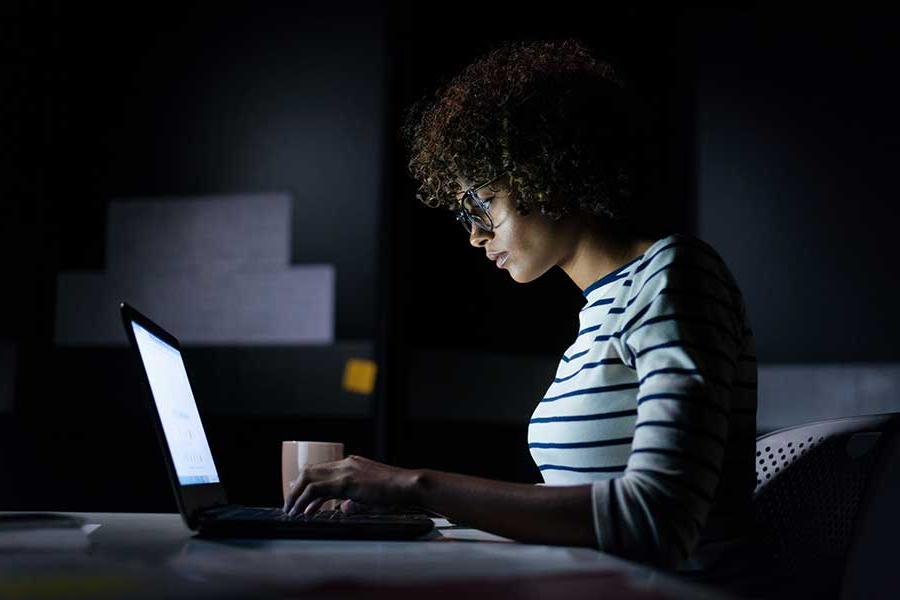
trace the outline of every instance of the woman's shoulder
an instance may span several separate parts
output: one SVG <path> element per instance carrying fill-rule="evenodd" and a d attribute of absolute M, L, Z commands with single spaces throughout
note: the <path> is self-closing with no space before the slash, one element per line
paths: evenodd
<path fill-rule="evenodd" d="M 661 266 L 677 258 L 682 262 L 709 262 L 724 265 L 725 261 L 713 246 L 699 237 L 685 233 L 673 233 L 657 239 L 646 251 L 634 273 L 656 266 Z"/>
<path fill-rule="evenodd" d="M 645 289 L 644 284 L 653 279 L 665 280 L 670 277 L 689 280 L 700 285 L 705 285 L 709 279 L 717 280 L 734 294 L 741 295 L 735 278 L 722 256 L 711 244 L 696 236 L 684 233 L 673 233 L 659 239 L 645 251 L 644 256 L 632 273 L 638 290 Z"/>

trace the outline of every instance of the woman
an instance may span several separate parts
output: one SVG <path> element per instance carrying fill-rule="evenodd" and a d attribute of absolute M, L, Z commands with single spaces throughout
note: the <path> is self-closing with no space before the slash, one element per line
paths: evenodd
<path fill-rule="evenodd" d="M 741 589 L 739 569 L 751 546 L 751 495 L 755 485 L 756 368 L 754 343 L 740 289 L 723 261 L 711 246 L 687 234 L 656 235 L 645 224 L 650 191 L 643 112 L 609 65 L 595 59 L 579 42 L 568 41 L 506 44 L 469 66 L 430 101 L 412 109 L 403 130 L 411 152 L 410 171 L 420 184 L 420 199 L 430 206 L 452 209 L 469 232 L 469 241 L 518 283 L 528 283 L 558 265 L 585 295 L 578 335 L 559 363 L 557 375 L 534 412 L 528 431 L 529 447 L 547 486 L 511 483 L 425 469 L 402 469 L 355 456 L 306 469 L 294 486 L 284 510 L 312 513 L 328 498 L 345 498 L 342 508 L 348 512 L 366 505 L 416 505 L 480 529 L 525 542 L 586 546 Z"/>

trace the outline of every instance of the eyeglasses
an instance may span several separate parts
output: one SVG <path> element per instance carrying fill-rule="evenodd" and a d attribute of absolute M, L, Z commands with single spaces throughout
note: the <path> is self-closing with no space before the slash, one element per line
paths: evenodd
<path fill-rule="evenodd" d="M 486 232 L 493 232 L 494 225 L 484 200 L 479 197 L 477 193 L 478 191 L 502 178 L 502 174 L 487 182 L 477 186 L 472 187 L 463 192 L 462 198 L 460 200 L 460 207 L 456 212 L 456 220 L 461 223 L 464 229 L 471 235 L 473 225 Z"/>

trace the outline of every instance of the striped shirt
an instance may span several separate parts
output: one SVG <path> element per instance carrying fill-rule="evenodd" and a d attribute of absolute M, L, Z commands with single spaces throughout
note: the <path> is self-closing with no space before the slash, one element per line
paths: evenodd
<path fill-rule="evenodd" d="M 755 345 L 742 295 L 725 262 L 711 246 L 694 236 L 675 234 L 659 239 L 640 256 L 602 277 L 582 292 L 587 300 L 579 315 L 579 334 L 561 359 L 554 380 L 533 413 L 528 430 L 529 449 L 547 485 L 591 484 L 595 533 L 600 550 L 659 566 L 703 569 L 703 547 L 744 536 L 751 516 L 750 501 L 755 484 L 756 374 Z"/>

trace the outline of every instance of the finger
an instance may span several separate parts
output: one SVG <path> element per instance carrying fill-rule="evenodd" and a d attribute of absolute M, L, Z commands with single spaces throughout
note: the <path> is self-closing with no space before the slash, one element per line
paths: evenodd
<path fill-rule="evenodd" d="M 346 497 L 348 488 L 349 478 L 345 475 L 335 475 L 332 469 L 318 469 L 316 473 L 308 477 L 304 476 L 304 481 L 302 482 L 305 486 L 301 492 L 298 488 L 294 493 L 300 492 L 289 506 L 291 510 L 284 510 L 287 514 L 295 515 L 304 510 L 313 499 L 321 497 L 326 499 Z"/>
<path fill-rule="evenodd" d="M 343 512 L 348 513 L 386 514 L 403 512 L 402 507 L 398 505 L 366 504 L 355 501 L 351 499 L 347 499 L 342 502 L 340 508 Z"/>
<path fill-rule="evenodd" d="M 337 461 L 329 463 L 321 463 L 301 467 L 297 478 L 293 483 L 286 499 L 282 510 L 286 513 L 289 512 L 289 508 L 293 505 L 308 485 L 314 481 L 328 478 L 338 463 Z"/>
<path fill-rule="evenodd" d="M 329 485 L 324 482 L 314 482 L 308 484 L 293 504 L 289 512 L 290 516 L 295 516 L 303 512 L 312 501 L 317 498 L 322 498 L 327 499 L 332 496 L 329 492 Z"/>
<path fill-rule="evenodd" d="M 372 506 L 364 503 L 358 502 L 352 499 L 346 499 L 341 502 L 340 509 L 344 512 L 349 514 L 358 513 L 367 513 L 372 512 Z"/>
<path fill-rule="evenodd" d="M 285 497 L 283 503 L 282 511 L 286 512 L 290 502 L 291 494 L 294 488 L 298 484 L 298 479 L 294 479 L 289 482 L 287 488 L 287 492 L 285 493 Z"/>
<path fill-rule="evenodd" d="M 297 499 L 303 494 L 307 487 L 314 482 L 323 478 L 323 473 L 318 469 L 318 465 L 310 465 L 301 468 L 297 478 L 296 483 L 289 493 L 285 506 L 284 512 L 288 512 L 293 505 L 297 503 Z"/>
<path fill-rule="evenodd" d="M 309 484 L 314 480 L 317 474 L 314 470 L 312 466 L 301 468 L 296 479 L 293 484 L 284 503 L 283 512 L 287 513 L 291 507 Z"/>
<path fill-rule="evenodd" d="M 328 499 L 324 498 L 317 498 L 312 500 L 303 512 L 306 515 L 313 514 L 319 510 L 322 505 Z"/>

